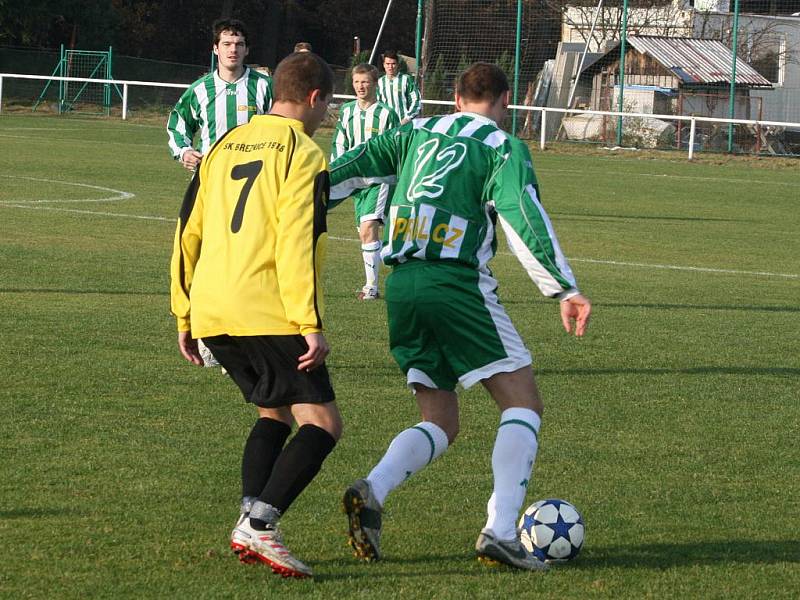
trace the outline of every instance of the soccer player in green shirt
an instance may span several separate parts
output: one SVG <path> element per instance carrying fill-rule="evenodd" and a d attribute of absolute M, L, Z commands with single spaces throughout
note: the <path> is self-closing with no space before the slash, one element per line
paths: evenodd
<path fill-rule="evenodd" d="M 397 114 L 401 124 L 405 124 L 420 114 L 421 108 L 421 100 L 419 92 L 412 77 L 407 74 L 399 72 L 399 54 L 395 51 L 386 51 L 383 55 L 383 67 L 386 74 L 378 81 L 378 100 L 391 107 Z"/>
<path fill-rule="evenodd" d="M 398 117 L 392 109 L 377 100 L 376 91 L 378 76 L 377 69 L 372 65 L 363 63 L 354 67 L 352 73 L 352 83 L 357 99 L 341 105 L 332 144 L 331 161 L 350 149 L 383 132 L 399 125 Z M 379 298 L 378 285 L 378 278 L 381 244 L 379 235 L 391 189 L 388 184 L 381 184 L 356 192 L 353 196 L 357 228 L 358 226 L 366 278 L 365 284 L 356 296 L 361 300 L 373 300 Z"/>
<path fill-rule="evenodd" d="M 243 23 L 234 19 L 223 19 L 215 22 L 213 28 L 213 51 L 217 58 L 217 69 L 194 82 L 183 94 L 170 114 L 167 123 L 168 141 L 171 155 L 189 170 L 195 170 L 208 149 L 231 128 L 248 122 L 254 115 L 268 113 L 272 103 L 272 82 L 269 76 L 244 66 L 244 61 L 249 52 L 247 44 L 247 32 Z M 193 140 L 199 131 L 199 148 L 193 148 Z"/>
<path fill-rule="evenodd" d="M 168 140 L 170 151 L 174 158 L 190 171 L 197 169 L 203 156 L 229 129 L 248 122 L 254 115 L 268 113 L 272 103 L 272 80 L 268 75 L 244 66 L 244 61 L 249 53 L 246 28 L 241 21 L 233 19 L 219 19 L 213 25 L 213 51 L 217 58 L 218 66 L 216 70 L 203 76 L 192 84 L 183 94 L 170 114 L 167 123 Z M 219 366 L 218 362 L 201 341 L 200 347 L 205 365 L 209 367 Z M 195 136 L 199 132 L 199 148 L 195 149 L 193 145 Z"/>
<path fill-rule="evenodd" d="M 386 282 L 390 348 L 415 395 L 424 421 L 399 433 L 367 477 L 354 482 L 344 495 L 344 506 L 349 518 L 350 542 L 360 559 L 379 559 L 382 508 L 388 493 L 442 454 L 459 433 L 458 384 L 466 388 L 480 382 L 494 399 L 501 413 L 492 458 L 494 489 L 487 506 L 488 518 L 475 543 L 479 560 L 497 562 L 527 570 L 543 570 L 547 566 L 523 548 L 515 528 L 536 457 L 543 404 L 537 389 L 529 353 L 497 297 L 497 283 L 487 265 L 496 252 L 496 225 L 502 226 L 511 248 L 543 295 L 558 299 L 563 327 L 581 337 L 585 333 L 591 312 L 591 302 L 579 292 L 576 281 L 539 199 L 539 190 L 527 146 L 498 127 L 506 114 L 509 98 L 507 77 L 495 64 L 476 63 L 459 76 L 455 93 L 456 114 L 418 119 L 370 140 L 331 164 L 331 205 L 357 188 L 378 183 L 396 183 L 384 236 L 382 259 L 393 268 Z"/>

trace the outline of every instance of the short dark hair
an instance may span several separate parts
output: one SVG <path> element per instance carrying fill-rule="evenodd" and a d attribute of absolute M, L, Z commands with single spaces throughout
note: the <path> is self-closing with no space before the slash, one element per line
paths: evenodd
<path fill-rule="evenodd" d="M 378 69 L 374 65 L 367 63 L 361 63 L 352 68 L 352 74 L 370 74 L 372 81 L 377 81 L 379 77 Z"/>
<path fill-rule="evenodd" d="M 473 101 L 486 101 L 495 102 L 499 97 L 510 89 L 507 77 L 503 70 L 495 64 L 484 62 L 476 62 L 464 71 L 458 78 L 456 86 L 456 91 L 462 98 Z"/>
<path fill-rule="evenodd" d="M 294 47 L 294 52 L 298 52 L 303 51 L 312 52 L 313 50 L 312 45 L 308 42 L 297 42 Z"/>
<path fill-rule="evenodd" d="M 318 89 L 324 98 L 333 92 L 333 73 L 329 65 L 317 55 L 311 52 L 296 52 L 283 59 L 276 68 L 273 78 L 274 100 L 295 103 L 302 103 L 313 90 Z"/>
<path fill-rule="evenodd" d="M 248 32 L 243 22 L 239 20 L 235 19 L 222 18 L 215 21 L 212 26 L 213 38 L 213 45 L 215 46 L 219 44 L 221 34 L 226 31 L 238 34 L 245 39 L 245 47 L 247 44 Z"/>
<path fill-rule="evenodd" d="M 386 59 L 387 58 L 392 59 L 399 62 L 399 56 L 397 51 L 395 50 L 386 50 L 382 55 L 382 61 Z"/>

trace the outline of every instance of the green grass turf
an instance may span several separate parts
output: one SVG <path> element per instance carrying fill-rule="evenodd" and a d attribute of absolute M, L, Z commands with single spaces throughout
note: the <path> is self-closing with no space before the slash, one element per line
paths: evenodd
<path fill-rule="evenodd" d="M 178 355 L 168 299 L 168 271 L 175 217 L 189 176 L 168 157 L 162 124 L 15 115 L 0 117 L 0 326 L 4 339 L 0 356 L 0 596 L 11 598 L 316 597 L 791 598 L 800 591 L 800 354 L 797 343 L 800 290 L 800 162 L 702 159 L 692 164 L 675 155 L 533 152 L 545 203 L 582 287 L 596 305 L 589 335 L 578 341 L 562 332 L 554 303 L 542 297 L 506 250 L 493 261 L 505 306 L 532 350 L 546 406 L 540 450 L 527 500 L 561 496 L 581 508 L 587 525 L 587 542 L 579 559 L 543 575 L 486 569 L 471 557 L 491 487 L 490 455 L 498 414 L 480 388 L 463 394 L 461 438 L 441 459 L 396 491 L 386 505 L 383 563 L 359 565 L 346 548 L 339 498 L 348 482 L 367 473 L 398 430 L 417 421 L 415 406 L 388 351 L 384 303 L 359 304 L 353 297 L 363 278 L 349 205 L 332 212 L 326 290 L 329 364 L 347 429 L 339 446 L 282 522 L 289 547 L 315 569 L 315 581 L 283 581 L 264 568 L 237 564 L 226 545 L 238 508 L 240 447 L 255 416 L 229 380 L 214 370 L 192 368 Z M 89 202 L 118 194 L 99 187 L 135 194 L 125 200 Z M 327 149 L 329 131 L 318 138 Z"/>

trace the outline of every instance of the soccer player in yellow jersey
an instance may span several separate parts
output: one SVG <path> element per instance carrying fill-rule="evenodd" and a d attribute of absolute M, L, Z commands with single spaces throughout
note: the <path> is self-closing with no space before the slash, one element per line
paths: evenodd
<path fill-rule="evenodd" d="M 243 562 L 261 561 L 283 576 L 310 577 L 311 570 L 287 551 L 277 521 L 314 477 L 341 435 L 341 420 L 325 363 L 329 348 L 322 332 L 323 299 L 320 281 L 327 239 L 326 214 L 329 182 L 325 154 L 310 138 L 325 115 L 332 96 L 333 76 L 329 66 L 313 52 L 291 54 L 278 65 L 274 77 L 274 102 L 269 114 L 255 117 L 247 124 L 230 130 L 205 156 L 186 193 L 176 231 L 171 270 L 171 309 L 177 320 L 179 352 L 191 363 L 202 366 L 196 340 L 202 339 L 242 391 L 245 400 L 256 405 L 258 417 L 243 450 L 241 515 L 231 535 L 231 547 Z M 293 422 L 299 428 L 287 444 Z"/>

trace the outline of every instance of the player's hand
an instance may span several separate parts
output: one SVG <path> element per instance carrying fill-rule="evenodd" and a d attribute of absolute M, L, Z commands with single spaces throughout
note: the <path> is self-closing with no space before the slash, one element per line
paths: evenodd
<path fill-rule="evenodd" d="M 199 166 L 203 155 L 196 150 L 190 149 L 183 153 L 180 161 L 183 166 L 187 169 L 191 171 L 195 171 Z"/>
<path fill-rule="evenodd" d="M 303 336 L 308 346 L 308 351 L 303 355 L 298 358 L 298 370 L 312 371 L 323 364 L 326 357 L 329 353 L 330 349 L 322 333 L 314 333 Z"/>
<path fill-rule="evenodd" d="M 571 333 L 574 325 L 574 334 L 579 337 L 583 336 L 588 326 L 592 308 L 589 299 L 582 295 L 578 294 L 560 302 L 560 308 L 562 324 L 567 333 Z"/>
<path fill-rule="evenodd" d="M 187 331 L 178 333 L 178 346 L 182 355 L 186 360 L 195 365 L 203 366 L 204 362 L 199 352 L 197 340 L 191 337 L 191 332 Z"/>

